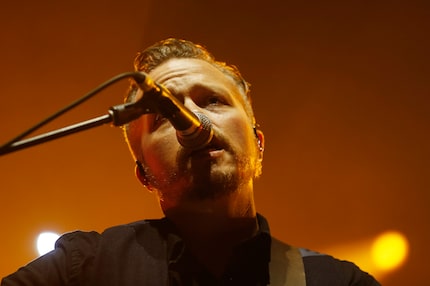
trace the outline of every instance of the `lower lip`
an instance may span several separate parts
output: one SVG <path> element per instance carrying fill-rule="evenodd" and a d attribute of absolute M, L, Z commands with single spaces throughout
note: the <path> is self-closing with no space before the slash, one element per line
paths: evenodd
<path fill-rule="evenodd" d="M 204 150 L 200 150 L 193 152 L 193 156 L 206 157 L 213 158 L 217 158 L 221 156 L 224 152 L 224 150 L 212 150 L 202 149 Z"/>
<path fill-rule="evenodd" d="M 211 150 L 213 151 L 209 151 L 209 154 L 211 158 L 216 158 L 222 156 L 224 152 L 224 150 Z"/>

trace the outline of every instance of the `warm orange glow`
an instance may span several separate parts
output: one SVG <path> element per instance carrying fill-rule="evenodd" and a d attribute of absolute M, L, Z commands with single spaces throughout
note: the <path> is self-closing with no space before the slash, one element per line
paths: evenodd
<path fill-rule="evenodd" d="M 405 235 L 397 231 L 385 231 L 372 238 L 364 239 L 349 243 L 338 245 L 323 251 L 341 259 L 348 260 L 353 262 L 363 270 L 370 273 L 379 280 L 405 263 L 409 252 L 409 244 Z"/>

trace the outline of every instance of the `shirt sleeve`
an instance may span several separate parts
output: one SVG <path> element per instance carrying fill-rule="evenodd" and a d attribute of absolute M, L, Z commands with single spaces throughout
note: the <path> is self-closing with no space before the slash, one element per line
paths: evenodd
<path fill-rule="evenodd" d="M 44 285 L 55 286 L 67 286 L 78 285 L 86 268 L 91 267 L 91 263 L 87 263 L 93 260 L 98 244 L 100 235 L 95 232 L 82 232 L 78 231 L 63 235 L 57 241 L 54 250 L 40 257 L 19 269 L 14 273 L 2 279 L 1 286 L 40 286 Z"/>

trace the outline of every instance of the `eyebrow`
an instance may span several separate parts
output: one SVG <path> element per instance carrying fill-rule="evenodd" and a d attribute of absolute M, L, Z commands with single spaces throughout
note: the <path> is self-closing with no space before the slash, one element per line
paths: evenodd
<path fill-rule="evenodd" d="M 232 91 L 232 89 L 220 85 L 214 84 L 200 83 L 198 83 L 193 85 L 185 92 L 187 92 L 189 97 L 193 97 L 200 93 L 208 93 L 221 95 L 230 98 L 235 98 L 239 97 L 238 101 L 239 100 L 242 103 L 243 100 L 239 90 L 237 87 L 237 95 L 236 97 L 236 92 Z M 165 86 L 171 93 L 173 97 L 174 96 L 182 102 L 184 101 L 184 96 L 183 92 L 175 90 L 175 88 L 170 88 L 167 86 Z"/>

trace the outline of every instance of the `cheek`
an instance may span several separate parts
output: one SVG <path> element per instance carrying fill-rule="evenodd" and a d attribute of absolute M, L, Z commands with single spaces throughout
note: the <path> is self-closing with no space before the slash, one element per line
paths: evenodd
<path fill-rule="evenodd" d="M 228 115 L 224 114 L 221 117 L 221 123 L 218 127 L 220 128 L 223 135 L 228 137 L 232 143 L 236 148 L 241 149 L 248 152 L 249 150 L 254 148 L 255 143 L 253 131 L 253 127 L 251 122 L 245 113 L 237 112 L 239 113 L 232 113 Z"/>
<path fill-rule="evenodd" d="M 178 145 L 175 133 L 173 132 L 169 134 L 147 134 L 142 140 L 142 152 L 144 160 L 145 165 L 150 168 L 153 173 L 158 172 L 162 170 L 166 170 L 170 169 L 173 165 L 176 159 L 176 155 L 178 151 Z"/>

